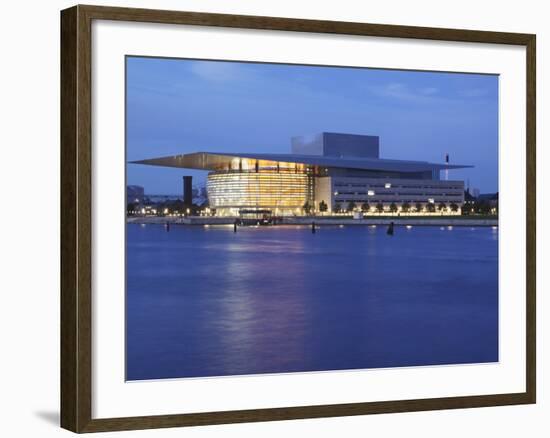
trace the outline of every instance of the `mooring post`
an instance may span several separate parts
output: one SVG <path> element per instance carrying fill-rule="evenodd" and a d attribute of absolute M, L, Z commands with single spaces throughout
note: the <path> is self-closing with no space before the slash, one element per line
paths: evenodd
<path fill-rule="evenodd" d="M 235 219 L 234 226 L 234 233 L 238 232 L 237 231 L 237 219 Z"/>
<path fill-rule="evenodd" d="M 311 230 L 312 234 L 315 234 L 316 232 L 316 226 L 314 221 L 312 221 L 311 226 Z"/>

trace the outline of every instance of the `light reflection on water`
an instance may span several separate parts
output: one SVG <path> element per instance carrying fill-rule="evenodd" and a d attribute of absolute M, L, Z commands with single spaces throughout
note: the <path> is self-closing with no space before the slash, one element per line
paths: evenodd
<path fill-rule="evenodd" d="M 314 235 L 307 226 L 242 228 L 234 234 L 232 227 L 173 226 L 168 233 L 163 226 L 149 225 L 145 227 L 129 224 L 127 228 L 127 375 L 130 380 L 141 379 L 232 375 L 497 361 L 498 354 L 498 229 L 461 227 L 441 230 L 437 227 L 396 227 L 394 236 L 386 236 L 385 227 L 319 227 Z"/>

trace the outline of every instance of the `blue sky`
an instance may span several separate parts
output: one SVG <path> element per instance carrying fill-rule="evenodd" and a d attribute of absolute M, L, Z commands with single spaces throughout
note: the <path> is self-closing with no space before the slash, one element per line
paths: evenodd
<path fill-rule="evenodd" d="M 128 161 L 198 151 L 265 152 L 290 153 L 290 137 L 324 131 L 376 135 L 380 137 L 381 158 L 419 160 L 443 162 L 445 153 L 449 152 L 451 163 L 475 165 L 473 169 L 449 171 L 449 179 L 462 179 L 484 192 L 498 191 L 498 76 L 487 75 L 289 65 L 128 57 L 127 62 L 127 157 Z M 206 172 L 128 164 L 127 183 L 144 186 L 147 194 L 179 194 L 181 190 L 181 175 L 192 174 L 196 183 L 203 184 Z"/>

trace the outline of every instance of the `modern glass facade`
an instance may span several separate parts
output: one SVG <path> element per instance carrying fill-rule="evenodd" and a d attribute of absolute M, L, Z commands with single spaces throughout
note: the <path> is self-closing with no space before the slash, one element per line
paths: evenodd
<path fill-rule="evenodd" d="M 218 215 L 233 215 L 238 214 L 240 209 L 266 209 L 271 210 L 273 214 L 300 214 L 305 203 L 312 200 L 312 178 L 305 172 L 215 172 L 208 174 L 207 189 L 210 208 L 215 209 Z"/>

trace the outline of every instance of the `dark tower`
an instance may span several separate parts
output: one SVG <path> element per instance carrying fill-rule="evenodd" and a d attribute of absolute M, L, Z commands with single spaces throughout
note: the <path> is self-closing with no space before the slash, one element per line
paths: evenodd
<path fill-rule="evenodd" d="M 193 199 L 192 190 L 192 176 L 183 176 L 183 202 L 185 206 L 190 207 L 192 204 L 192 197 Z"/>

